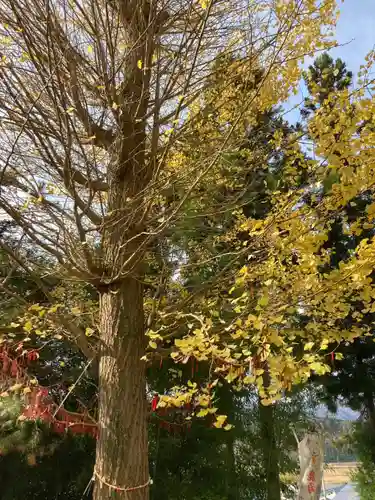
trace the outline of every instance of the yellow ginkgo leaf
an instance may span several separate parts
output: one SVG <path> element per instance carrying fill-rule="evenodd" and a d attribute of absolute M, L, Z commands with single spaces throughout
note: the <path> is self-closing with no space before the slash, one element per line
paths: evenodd
<path fill-rule="evenodd" d="M 314 342 L 307 342 L 304 346 L 304 350 L 307 351 L 311 350 L 314 345 Z"/>
<path fill-rule="evenodd" d="M 142 69 L 142 60 L 138 60 L 137 63 L 137 67 L 140 69 Z"/>
<path fill-rule="evenodd" d="M 32 325 L 31 321 L 27 321 L 24 325 L 23 328 L 26 332 L 30 332 L 32 329 Z"/>
<path fill-rule="evenodd" d="M 201 409 L 197 414 L 197 417 L 201 418 L 206 416 L 208 414 L 208 410 L 206 407 L 205 409 Z"/>
<path fill-rule="evenodd" d="M 269 302 L 269 299 L 267 295 L 264 295 L 260 297 L 258 301 L 258 305 L 264 307 L 262 306 L 267 306 Z"/>
<path fill-rule="evenodd" d="M 19 383 L 15 384 L 11 387 L 8 389 L 13 392 L 19 391 L 22 388 L 23 384 Z"/>
<path fill-rule="evenodd" d="M 227 415 L 217 415 L 216 418 L 216 420 L 213 425 L 217 428 L 222 428 L 227 418 Z"/>

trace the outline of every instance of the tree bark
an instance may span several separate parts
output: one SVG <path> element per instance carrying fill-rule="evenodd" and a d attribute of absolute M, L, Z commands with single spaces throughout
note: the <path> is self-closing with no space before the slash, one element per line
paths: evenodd
<path fill-rule="evenodd" d="M 261 434 L 263 449 L 264 469 L 265 467 L 267 486 L 266 484 L 267 500 L 281 500 L 279 472 L 279 454 L 276 441 L 274 415 L 274 405 L 264 406 L 259 400 L 259 409 L 261 429 Z"/>
<path fill-rule="evenodd" d="M 279 472 L 279 455 L 276 441 L 274 417 L 274 405 L 266 406 L 262 405 L 261 401 L 259 401 L 259 409 L 261 428 L 261 434 L 263 447 L 264 469 L 265 467 L 267 486 L 266 484 L 267 500 L 281 500 Z"/>
<path fill-rule="evenodd" d="M 260 429 L 263 447 L 263 453 L 264 467 L 266 475 L 266 482 L 267 500 L 281 500 L 279 460 L 279 453 L 275 431 L 275 405 L 270 405 L 266 406 L 262 404 L 260 397 L 259 399 L 259 407 Z M 265 361 L 264 366 L 263 380 L 264 388 L 267 390 L 270 384 L 269 366 Z"/>
<path fill-rule="evenodd" d="M 100 321 L 103 350 L 100 361 L 99 374 L 99 436 L 97 450 L 94 500 L 104 500 L 116 498 L 130 500 L 146 500 L 150 497 L 148 485 L 127 492 L 114 490 L 106 485 L 104 481 L 118 488 L 134 488 L 147 484 L 149 478 L 148 461 L 147 414 L 145 363 L 141 359 L 145 351 L 144 319 L 143 308 L 143 290 L 140 281 L 135 278 L 130 277 L 125 279 L 117 289 L 110 288 L 100 295 Z"/>
<path fill-rule="evenodd" d="M 118 499 L 131 500 L 149 500 L 149 483 L 145 362 L 140 359 L 145 355 L 146 342 L 143 303 L 143 262 L 146 249 L 145 206 L 145 192 L 152 177 L 155 162 L 146 159 L 146 120 L 148 105 L 151 71 L 151 63 L 155 41 L 156 2 L 126 0 L 116 3 L 119 15 L 130 50 L 125 61 L 127 76 L 120 86 L 118 100 L 119 110 L 117 135 L 110 152 L 111 157 L 107 170 L 107 214 L 101 230 L 101 247 L 104 266 L 102 276 L 103 286 L 100 292 L 100 327 L 101 355 L 99 373 L 99 435 L 95 468 L 96 480 L 94 500 L 107 500 L 113 497 L 114 491 Z"/>
<path fill-rule="evenodd" d="M 229 431 L 226 436 L 227 463 L 227 476 L 227 500 L 238 500 L 238 491 L 237 482 L 236 465 L 234 445 L 234 437 L 233 432 Z"/>

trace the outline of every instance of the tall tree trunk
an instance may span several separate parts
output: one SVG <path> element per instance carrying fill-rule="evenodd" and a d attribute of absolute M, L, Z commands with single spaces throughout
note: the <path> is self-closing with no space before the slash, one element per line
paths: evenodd
<path fill-rule="evenodd" d="M 97 447 L 95 500 L 106 500 L 113 497 L 114 489 L 104 483 L 108 483 L 118 488 L 117 498 L 125 500 L 149 500 L 149 486 L 146 385 L 144 356 L 146 343 L 144 313 L 143 309 L 142 264 L 146 246 L 146 190 L 152 178 L 155 162 L 146 158 L 146 127 L 151 71 L 151 64 L 157 28 L 156 2 L 145 0 L 123 0 L 117 2 L 119 18 L 124 26 L 124 36 L 129 46 L 134 47 L 129 52 L 126 63 L 127 76 L 119 90 L 118 103 L 121 112 L 118 117 L 118 134 L 110 153 L 111 159 L 107 170 L 108 192 L 108 210 L 102 230 L 102 253 L 105 277 L 100 298 L 101 357 L 99 372 L 99 441 Z"/>
<path fill-rule="evenodd" d="M 234 445 L 234 436 L 233 432 L 229 431 L 226 436 L 227 463 L 227 500 L 238 500 L 238 491 L 237 480 L 236 465 Z"/>
<path fill-rule="evenodd" d="M 279 454 L 276 441 L 274 417 L 274 405 L 266 406 L 262 405 L 261 401 L 259 401 L 259 410 L 261 429 L 261 434 L 263 449 L 264 466 L 266 474 L 266 479 L 267 483 L 266 487 L 267 495 L 267 500 L 281 500 L 279 472 Z"/>
<path fill-rule="evenodd" d="M 235 433 L 233 430 L 225 433 L 226 457 L 226 467 L 225 471 L 226 487 L 226 494 L 225 498 L 228 500 L 237 500 L 239 496 L 238 478 L 236 466 L 235 445 Z M 228 416 L 228 420 L 236 425 L 237 408 L 233 392 L 233 388 L 229 383 L 225 383 L 220 389 L 218 395 L 220 399 L 222 411 Z"/>
<path fill-rule="evenodd" d="M 261 403 L 261 399 L 259 397 L 259 407 L 260 429 L 261 436 L 263 447 L 263 458 L 267 484 L 266 483 L 267 500 L 281 500 L 280 482 L 279 473 L 279 451 L 277 445 L 275 430 L 275 405 L 270 405 L 266 406 Z M 270 386 L 270 381 L 268 365 L 265 361 L 264 365 L 263 382 L 265 390 Z"/>
<path fill-rule="evenodd" d="M 120 488 L 131 488 L 145 485 L 149 480 L 148 461 L 147 416 L 145 365 L 141 358 L 144 354 L 145 346 L 143 303 L 143 290 L 139 280 L 130 277 L 125 279 L 117 289 L 110 288 L 100 295 L 100 313 L 101 339 L 104 347 L 100 362 L 99 375 L 99 439 L 97 448 L 95 500 L 113 499 L 114 489 L 107 486 L 105 482 Z M 115 494 L 117 499 L 136 500 L 148 500 L 148 485 L 128 492 L 119 491 Z"/>

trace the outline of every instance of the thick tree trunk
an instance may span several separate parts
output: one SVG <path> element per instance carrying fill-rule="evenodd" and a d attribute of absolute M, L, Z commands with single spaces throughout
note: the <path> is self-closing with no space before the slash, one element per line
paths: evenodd
<path fill-rule="evenodd" d="M 270 405 L 266 406 L 262 404 L 260 397 L 259 399 L 259 407 L 260 429 L 263 447 L 263 458 L 264 468 L 266 475 L 266 482 L 267 500 L 281 500 L 280 476 L 279 463 L 279 452 L 277 444 L 275 429 L 275 405 Z M 268 389 L 270 382 L 269 368 L 267 362 L 264 362 L 263 384 L 265 389 Z"/>
<path fill-rule="evenodd" d="M 101 355 L 99 373 L 99 437 L 95 467 L 96 481 L 94 500 L 107 500 L 116 496 L 120 500 L 149 500 L 149 483 L 145 362 L 141 360 L 145 353 L 146 342 L 143 306 L 142 263 L 146 248 L 145 193 L 153 174 L 154 162 L 146 160 L 146 125 L 151 72 L 151 63 L 155 39 L 156 2 L 137 0 L 117 2 L 119 18 L 123 24 L 126 41 L 131 48 L 125 63 L 127 75 L 120 89 L 119 102 L 118 135 L 111 149 L 111 158 L 107 171 L 108 190 L 107 213 L 101 232 L 102 239 L 101 247 L 104 264 L 100 302 L 100 325 Z M 143 70 L 139 66 L 139 60 L 143 65 Z"/>
<path fill-rule="evenodd" d="M 259 410 L 261 429 L 261 434 L 263 449 L 264 469 L 265 467 L 267 486 L 266 484 L 267 500 L 280 500 L 281 498 L 279 472 L 279 454 L 276 441 L 274 415 L 274 405 L 266 406 L 262 405 L 261 401 L 259 401 Z"/>
<path fill-rule="evenodd" d="M 233 432 L 229 431 L 226 436 L 227 463 L 227 476 L 227 500 L 238 500 L 238 491 L 237 480 L 236 465 L 234 445 L 234 437 Z"/>
<path fill-rule="evenodd" d="M 149 496 L 149 487 L 147 423 L 145 364 L 141 359 L 145 351 L 144 319 L 143 308 L 143 290 L 139 280 L 131 277 L 124 279 L 118 288 L 110 288 L 100 295 L 100 319 L 102 350 L 99 372 L 99 438 L 97 448 L 94 500 L 104 500 L 116 498 L 127 500 L 147 500 Z M 120 488 L 117 492 L 104 483 Z M 125 488 L 138 488 L 127 492 L 121 490 Z"/>

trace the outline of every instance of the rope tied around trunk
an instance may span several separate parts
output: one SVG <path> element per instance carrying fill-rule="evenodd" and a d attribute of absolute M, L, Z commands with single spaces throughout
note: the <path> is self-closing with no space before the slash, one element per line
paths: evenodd
<path fill-rule="evenodd" d="M 152 482 L 150 477 L 144 484 L 142 484 L 137 486 L 127 487 L 121 487 L 110 483 L 102 476 L 97 473 L 97 471 L 94 471 L 93 481 L 94 479 L 95 481 L 95 476 L 98 479 L 101 484 L 103 484 L 109 488 L 116 492 L 126 492 L 124 493 L 130 492 L 148 487 Z"/>

